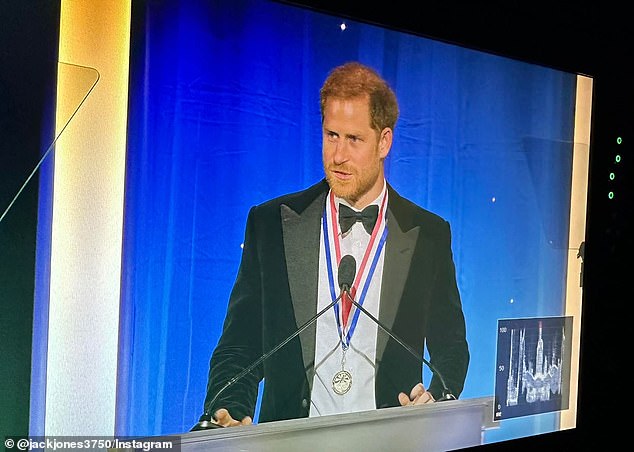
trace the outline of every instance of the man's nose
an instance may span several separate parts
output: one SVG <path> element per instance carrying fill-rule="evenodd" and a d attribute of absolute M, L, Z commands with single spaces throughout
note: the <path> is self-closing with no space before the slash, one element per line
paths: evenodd
<path fill-rule="evenodd" d="M 338 140 L 334 146 L 333 159 L 334 163 L 339 164 L 343 163 L 348 160 L 349 156 L 349 150 L 344 140 Z"/>

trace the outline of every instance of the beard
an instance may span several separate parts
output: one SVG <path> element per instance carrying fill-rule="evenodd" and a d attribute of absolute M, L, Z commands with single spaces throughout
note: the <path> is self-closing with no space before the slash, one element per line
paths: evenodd
<path fill-rule="evenodd" d="M 377 159 L 376 164 L 361 170 L 354 168 L 350 168 L 345 165 L 341 165 L 329 164 L 325 166 L 326 179 L 331 189 L 336 196 L 344 199 L 352 204 L 356 203 L 373 188 L 380 176 L 381 172 L 381 164 Z M 347 180 L 338 179 L 333 173 L 333 171 L 340 171 L 348 173 L 352 176 Z"/>

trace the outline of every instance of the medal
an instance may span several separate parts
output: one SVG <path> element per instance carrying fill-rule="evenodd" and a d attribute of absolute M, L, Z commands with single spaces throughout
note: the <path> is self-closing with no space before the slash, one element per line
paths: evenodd
<path fill-rule="evenodd" d="M 332 382 L 332 386 L 335 393 L 339 395 L 343 395 L 347 393 L 350 389 L 352 385 L 352 376 L 350 372 L 345 369 L 345 362 L 347 347 L 344 347 L 343 350 L 341 362 L 341 370 L 336 373 L 333 378 Z"/>
<path fill-rule="evenodd" d="M 339 395 L 343 395 L 347 393 L 350 389 L 352 385 L 352 376 L 349 372 L 345 370 L 341 370 L 335 374 L 332 380 L 332 387 L 334 392 Z"/>

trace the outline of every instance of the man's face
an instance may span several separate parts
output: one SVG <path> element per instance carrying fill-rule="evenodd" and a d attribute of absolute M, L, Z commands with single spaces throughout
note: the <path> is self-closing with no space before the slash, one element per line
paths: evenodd
<path fill-rule="evenodd" d="M 370 125 L 369 101 L 366 97 L 352 99 L 329 99 L 324 107 L 322 156 L 327 181 L 336 196 L 346 199 L 353 207 L 363 208 L 378 197 L 383 187 L 383 160 L 388 154 L 392 140 L 392 131 L 388 127 L 379 134 Z"/>

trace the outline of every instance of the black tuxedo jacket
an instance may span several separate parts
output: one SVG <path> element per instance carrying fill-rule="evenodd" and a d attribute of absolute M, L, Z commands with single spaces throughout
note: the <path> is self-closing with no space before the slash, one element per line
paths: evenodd
<path fill-rule="evenodd" d="M 259 380 L 265 378 L 259 422 L 305 417 L 309 414 L 316 337 L 316 326 L 312 325 L 268 359 L 251 374 L 234 383 L 211 404 L 213 398 L 229 380 L 285 339 L 316 314 L 321 219 L 329 186 L 323 179 L 306 190 L 277 198 L 252 208 L 248 215 L 242 259 L 230 300 L 221 338 L 211 358 L 205 409 L 209 414 L 224 406 L 236 420 L 254 414 Z M 452 258 L 450 228 L 446 221 L 403 198 L 388 184 L 389 191 L 387 220 L 388 236 L 386 243 L 379 320 L 422 356 L 426 344 L 431 363 L 443 376 L 447 385 L 456 397 L 462 391 L 469 361 L 464 318 Z M 408 393 L 421 379 L 421 365 L 404 348 L 379 329 L 377 341 L 375 391 L 377 408 L 398 406 L 398 392 Z M 426 386 L 437 399 L 443 390 L 436 376 Z"/>

